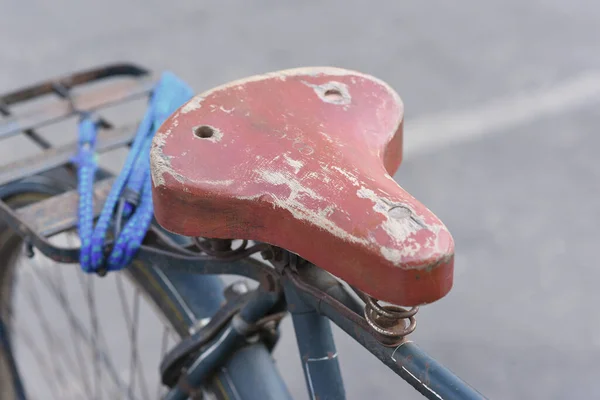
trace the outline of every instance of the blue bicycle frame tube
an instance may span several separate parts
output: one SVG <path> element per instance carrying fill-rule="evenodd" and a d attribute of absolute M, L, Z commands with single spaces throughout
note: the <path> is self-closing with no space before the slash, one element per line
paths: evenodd
<path fill-rule="evenodd" d="M 295 289 L 288 281 L 284 286 L 285 295 L 289 310 L 292 314 L 294 328 L 296 333 L 297 342 L 308 392 L 311 400 L 320 399 L 345 399 L 345 392 L 336 350 L 329 320 L 317 313 L 316 309 L 304 303 L 299 297 Z"/>

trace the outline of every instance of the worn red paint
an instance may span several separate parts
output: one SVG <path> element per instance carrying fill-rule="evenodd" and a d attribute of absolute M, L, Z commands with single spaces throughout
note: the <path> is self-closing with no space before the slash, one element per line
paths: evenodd
<path fill-rule="evenodd" d="M 165 122 L 155 137 L 151 154 L 155 211 L 158 222 L 167 229 L 183 235 L 219 238 L 241 238 L 259 240 L 285 248 L 298 254 L 378 299 L 409 306 L 432 302 L 444 296 L 452 287 L 454 243 L 450 234 L 438 218 L 391 179 L 401 161 L 403 106 L 397 94 L 386 84 L 372 77 L 356 72 L 333 68 L 306 68 L 279 72 L 250 78 L 225 85 L 201 94 L 182 107 Z"/>

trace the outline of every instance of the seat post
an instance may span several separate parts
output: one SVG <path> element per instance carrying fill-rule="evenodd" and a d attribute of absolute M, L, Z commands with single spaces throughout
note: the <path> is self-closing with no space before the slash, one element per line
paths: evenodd
<path fill-rule="evenodd" d="M 289 310 L 292 316 L 300 356 L 310 400 L 327 398 L 338 399 L 345 399 L 345 392 L 335 345 L 329 319 L 319 314 L 316 309 L 304 302 L 297 293 L 295 287 L 286 279 L 284 285 L 284 291 Z"/>

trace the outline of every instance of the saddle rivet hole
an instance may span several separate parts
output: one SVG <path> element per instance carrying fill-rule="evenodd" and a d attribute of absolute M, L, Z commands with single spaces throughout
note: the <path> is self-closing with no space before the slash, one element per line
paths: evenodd
<path fill-rule="evenodd" d="M 341 92 L 339 89 L 335 88 L 331 89 L 329 89 L 324 92 L 324 96 L 329 98 L 335 101 L 338 101 L 343 97 Z"/>
<path fill-rule="evenodd" d="M 211 138 L 214 134 L 215 133 L 214 128 L 211 127 L 206 125 L 202 125 L 195 128 L 194 129 L 194 135 L 198 138 Z"/>
<path fill-rule="evenodd" d="M 306 82 L 302 82 L 314 90 L 321 100 L 327 103 L 338 105 L 349 105 L 351 102 L 351 96 L 348 89 L 347 85 L 341 82 L 334 81 L 330 81 L 323 84 L 313 84 Z"/>

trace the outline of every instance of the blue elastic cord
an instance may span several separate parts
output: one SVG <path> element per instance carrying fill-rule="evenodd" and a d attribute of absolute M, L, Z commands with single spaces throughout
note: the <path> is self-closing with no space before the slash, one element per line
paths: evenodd
<path fill-rule="evenodd" d="M 116 179 L 106 200 L 95 227 L 93 227 L 93 185 L 97 164 L 95 158 L 95 143 L 97 128 L 89 115 L 84 115 L 79 126 L 79 150 L 76 161 L 78 166 L 79 216 L 78 230 L 81 240 L 80 261 L 82 269 L 87 272 L 95 272 L 102 268 L 109 271 L 122 269 L 130 263 L 140 246 L 149 228 L 153 215 L 149 155 L 152 139 L 156 131 L 172 113 L 192 97 L 193 93 L 192 89 L 173 74 L 165 71 L 155 87 L 146 112 L 140 124 L 124 166 Z M 123 229 L 119 232 L 109 256 L 105 260 L 105 241 L 110 226 L 116 219 L 126 220 Z M 122 215 L 115 215 L 115 208 L 127 190 Z"/>
<path fill-rule="evenodd" d="M 90 260 L 89 251 L 91 247 L 91 237 L 93 230 L 93 182 L 97 167 L 95 151 L 95 146 L 97 130 L 96 124 L 86 114 L 79 125 L 79 149 L 76 161 L 78 168 L 78 190 L 79 194 L 78 215 L 78 230 L 81 241 L 80 260 L 81 266 L 84 271 L 89 272 Z"/>

